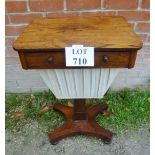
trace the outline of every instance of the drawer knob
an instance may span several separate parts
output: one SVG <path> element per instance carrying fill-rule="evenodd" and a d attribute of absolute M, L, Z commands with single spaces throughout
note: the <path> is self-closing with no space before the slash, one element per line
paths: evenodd
<path fill-rule="evenodd" d="M 48 63 L 51 63 L 53 60 L 53 58 L 51 57 L 48 58 Z"/>
<path fill-rule="evenodd" d="M 109 59 L 108 56 L 103 56 L 103 61 L 104 63 L 108 62 Z"/>

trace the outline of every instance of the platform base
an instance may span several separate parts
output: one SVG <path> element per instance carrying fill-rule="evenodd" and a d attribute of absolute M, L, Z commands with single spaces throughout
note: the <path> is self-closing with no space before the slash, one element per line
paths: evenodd
<path fill-rule="evenodd" d="M 100 112 L 102 112 L 106 111 L 108 107 L 106 103 L 102 104 L 95 105 L 88 107 L 85 106 L 85 100 L 81 99 L 76 99 L 75 105 L 73 108 L 71 107 L 66 106 L 62 105 L 55 105 L 53 109 L 59 111 L 65 115 L 66 119 L 66 120 L 62 126 L 53 131 L 49 133 L 48 132 L 49 141 L 50 141 L 52 145 L 57 144 L 58 141 L 66 137 L 71 136 L 78 134 L 91 135 L 96 136 L 100 138 L 106 143 L 110 143 L 113 135 L 110 131 L 105 129 L 99 125 L 97 123 L 95 119 L 97 114 Z"/>

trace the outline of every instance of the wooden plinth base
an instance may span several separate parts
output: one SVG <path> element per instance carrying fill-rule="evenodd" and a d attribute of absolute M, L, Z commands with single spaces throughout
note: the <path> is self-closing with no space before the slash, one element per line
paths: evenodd
<path fill-rule="evenodd" d="M 98 137 L 102 139 L 104 143 L 110 143 L 112 138 L 112 132 L 103 128 L 99 125 L 97 123 L 95 119 L 96 115 L 100 112 L 106 111 L 108 107 L 106 103 L 102 104 L 94 105 L 95 106 L 86 107 L 85 102 L 85 100 L 81 99 L 77 99 L 76 98 L 74 108 L 62 105 L 56 105 L 54 106 L 54 110 L 57 110 L 61 112 L 65 115 L 66 119 L 66 120 L 62 126 L 52 132 L 48 133 L 48 135 L 49 139 L 52 145 L 57 144 L 58 141 L 66 137 L 74 135 L 79 134 L 93 135 Z"/>

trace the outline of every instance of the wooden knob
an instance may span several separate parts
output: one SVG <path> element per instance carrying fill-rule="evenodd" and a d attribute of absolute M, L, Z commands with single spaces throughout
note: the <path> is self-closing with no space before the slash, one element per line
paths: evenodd
<path fill-rule="evenodd" d="M 48 58 L 48 63 L 51 63 L 53 60 L 53 58 L 51 57 Z"/>
<path fill-rule="evenodd" d="M 104 63 L 108 62 L 109 59 L 108 56 L 103 56 L 103 61 Z"/>

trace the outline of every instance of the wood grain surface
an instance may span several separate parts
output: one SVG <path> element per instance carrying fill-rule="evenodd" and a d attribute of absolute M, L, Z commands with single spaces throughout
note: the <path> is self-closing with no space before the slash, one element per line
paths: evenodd
<path fill-rule="evenodd" d="M 132 28 L 123 17 L 117 16 L 105 16 L 100 17 L 74 17 L 56 18 L 52 19 L 44 18 L 35 20 L 30 24 L 26 28 L 13 44 L 14 49 L 18 51 L 24 49 L 62 49 L 66 47 L 74 45 L 79 44 L 92 47 L 106 49 L 113 49 L 118 51 L 118 49 L 130 49 L 137 50 L 142 47 L 142 43 L 138 37 L 134 32 Z"/>
<path fill-rule="evenodd" d="M 112 51 L 106 52 L 101 51 L 95 52 L 94 66 L 92 67 L 66 67 L 65 57 L 65 53 L 56 51 L 57 52 L 48 52 L 40 51 L 36 52 L 36 51 L 34 52 L 19 52 L 20 59 L 22 63 L 22 67 L 25 69 L 56 69 L 75 68 L 132 68 L 134 65 L 135 62 L 134 55 L 136 59 L 136 52 L 113 52 Z"/>

